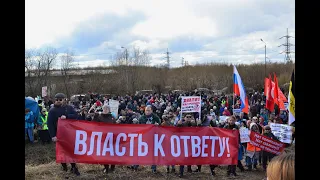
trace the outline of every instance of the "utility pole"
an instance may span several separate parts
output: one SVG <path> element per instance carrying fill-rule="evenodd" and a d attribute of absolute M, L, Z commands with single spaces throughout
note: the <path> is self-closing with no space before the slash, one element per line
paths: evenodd
<path fill-rule="evenodd" d="M 170 68 L 170 58 L 168 48 L 167 49 L 166 55 L 167 63 L 167 67 Z"/>
<path fill-rule="evenodd" d="M 181 65 L 184 66 L 184 58 L 182 57 Z"/>
<path fill-rule="evenodd" d="M 279 54 L 285 53 L 285 61 L 288 62 L 292 62 L 292 60 L 290 56 L 290 53 L 295 53 L 290 51 L 290 46 L 295 46 L 289 42 L 289 38 L 294 38 L 293 36 L 289 36 L 288 31 L 288 27 L 287 29 L 287 35 L 282 37 L 278 39 L 282 39 L 284 37 L 286 38 L 286 40 L 285 44 L 282 44 L 277 47 L 285 46 L 285 50 Z"/>

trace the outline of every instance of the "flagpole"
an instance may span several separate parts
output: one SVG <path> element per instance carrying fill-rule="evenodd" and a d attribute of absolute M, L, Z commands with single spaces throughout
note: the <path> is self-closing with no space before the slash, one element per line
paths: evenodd
<path fill-rule="evenodd" d="M 234 75 L 235 71 L 234 73 L 234 67 L 233 69 L 233 76 L 232 74 L 233 78 L 233 95 L 232 93 L 233 100 L 233 104 L 232 113 L 234 116 L 234 108 L 235 110 L 234 101 L 235 98 L 234 85 L 235 80 L 234 77 L 235 79 Z"/>

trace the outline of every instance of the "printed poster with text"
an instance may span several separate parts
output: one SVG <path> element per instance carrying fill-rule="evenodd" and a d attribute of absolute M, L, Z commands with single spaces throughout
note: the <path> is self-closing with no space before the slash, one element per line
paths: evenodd
<path fill-rule="evenodd" d="M 271 130 L 272 132 L 281 142 L 290 144 L 292 140 L 292 127 L 288 125 L 283 124 L 271 123 L 270 124 Z"/>

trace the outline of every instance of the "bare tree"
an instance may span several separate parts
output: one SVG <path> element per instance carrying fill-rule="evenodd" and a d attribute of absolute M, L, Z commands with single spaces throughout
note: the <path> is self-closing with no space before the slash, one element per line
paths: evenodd
<path fill-rule="evenodd" d="M 32 49 L 28 50 L 25 50 L 25 76 L 26 92 L 25 91 L 26 95 L 36 96 L 34 95 L 36 94 L 34 88 L 35 85 L 33 77 L 35 65 L 34 57 L 34 50 L 30 50 Z"/>
<path fill-rule="evenodd" d="M 49 47 L 44 50 L 44 51 L 34 49 L 26 50 L 25 51 L 25 70 L 26 78 L 27 78 L 26 82 L 30 95 L 34 96 L 41 92 L 41 88 L 44 86 L 49 86 L 49 78 L 52 69 L 57 57 L 57 53 L 56 49 Z"/>
<path fill-rule="evenodd" d="M 75 68 L 76 67 L 74 63 L 74 53 L 71 51 L 67 50 L 64 55 L 61 56 L 61 73 L 63 77 L 63 81 L 67 97 L 70 97 L 69 87 L 70 75 L 71 70 Z"/>

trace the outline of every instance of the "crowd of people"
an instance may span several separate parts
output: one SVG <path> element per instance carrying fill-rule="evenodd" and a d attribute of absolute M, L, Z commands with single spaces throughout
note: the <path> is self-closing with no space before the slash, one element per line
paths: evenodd
<path fill-rule="evenodd" d="M 250 99 L 249 114 L 244 113 L 236 114 L 232 110 L 240 108 L 240 98 L 236 97 L 223 95 L 214 95 L 201 92 L 188 92 L 181 94 L 177 93 L 161 94 L 152 94 L 117 96 L 93 96 L 88 100 L 79 98 L 75 102 L 67 101 L 66 96 L 62 93 L 56 94 L 53 101 L 45 101 L 39 100 L 40 115 L 34 121 L 34 115 L 30 109 L 25 109 L 26 134 L 32 144 L 34 140 L 33 136 L 34 130 L 38 130 L 38 138 L 43 144 L 57 141 L 56 135 L 58 119 L 70 119 L 120 124 L 152 124 L 162 126 L 174 126 L 178 128 L 203 126 L 201 127 L 213 127 L 229 129 L 238 129 L 242 127 L 246 127 L 250 130 L 277 140 L 270 128 L 270 123 L 288 124 L 288 114 L 287 110 L 281 110 L 276 106 L 273 112 L 265 109 L 265 96 L 258 91 L 248 95 Z M 260 169 L 264 171 L 269 170 L 275 171 L 278 164 L 287 159 L 292 160 L 292 155 L 288 158 L 274 158 L 273 154 L 262 150 L 248 143 L 239 143 L 238 160 L 238 165 L 229 165 L 226 173 L 229 176 L 237 176 L 236 167 L 241 171 L 250 171 Z M 200 119 L 198 113 L 181 113 L 181 96 L 201 96 L 201 110 Z M 109 104 L 109 99 L 120 101 L 119 102 L 118 112 L 111 112 Z M 115 170 L 116 165 L 104 164 L 104 173 L 108 173 Z M 81 175 L 75 163 L 71 163 L 71 171 L 77 175 Z M 189 164 L 186 172 L 201 172 L 201 165 L 197 165 L 197 168 L 193 170 Z M 167 167 L 167 173 L 175 173 L 176 171 L 174 164 Z M 178 176 L 181 177 L 184 175 L 184 165 L 179 165 Z M 211 176 L 215 176 L 215 168 L 219 165 L 210 164 Z M 127 167 L 133 171 L 136 171 L 140 168 L 138 164 Z M 151 165 L 151 172 L 157 173 L 157 165 Z M 220 120 L 220 116 L 228 116 L 227 121 Z M 275 179 L 271 173 L 267 173 L 269 179 Z M 67 164 L 62 164 L 63 170 L 67 171 Z M 286 144 L 287 147 L 294 143 L 294 131 L 291 144 Z M 271 167 L 271 163 L 272 158 L 276 160 Z M 245 165 L 242 164 L 242 159 L 245 159 Z M 295 126 L 293 122 L 293 130 Z"/>

